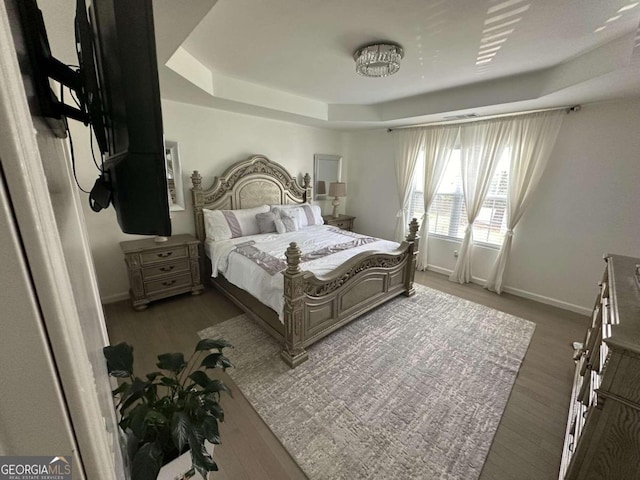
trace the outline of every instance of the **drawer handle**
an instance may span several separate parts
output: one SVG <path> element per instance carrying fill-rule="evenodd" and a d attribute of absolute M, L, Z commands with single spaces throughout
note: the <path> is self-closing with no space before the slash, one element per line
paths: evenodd
<path fill-rule="evenodd" d="M 171 252 L 166 252 L 158 253 L 157 256 L 161 258 L 165 258 L 171 256 L 173 252 L 169 251 Z"/>
<path fill-rule="evenodd" d="M 167 287 L 172 285 L 176 283 L 176 280 L 172 280 L 170 281 L 166 281 L 162 283 L 162 285 Z"/>
<path fill-rule="evenodd" d="M 168 272 L 174 269 L 176 267 L 174 266 L 169 266 L 165 267 L 160 267 L 160 270 L 164 272 Z"/>

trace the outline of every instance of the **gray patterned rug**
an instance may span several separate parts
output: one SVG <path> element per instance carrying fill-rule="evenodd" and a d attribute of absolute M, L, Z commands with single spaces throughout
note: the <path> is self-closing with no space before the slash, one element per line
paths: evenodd
<path fill-rule="evenodd" d="M 310 359 L 292 371 L 279 359 L 280 345 L 248 317 L 241 315 L 200 332 L 201 337 L 222 336 L 236 347 L 227 353 L 236 367 L 227 371 L 263 419 L 311 479 L 476 479 L 480 473 L 535 326 L 532 322 L 416 284 L 417 294 L 412 298 L 399 297 L 340 329 L 308 349 Z"/>

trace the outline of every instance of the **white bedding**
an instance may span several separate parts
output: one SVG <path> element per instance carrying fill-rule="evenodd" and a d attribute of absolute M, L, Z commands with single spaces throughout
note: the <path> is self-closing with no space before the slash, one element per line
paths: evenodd
<path fill-rule="evenodd" d="M 273 233 L 248 236 L 221 241 L 205 240 L 205 251 L 212 264 L 212 277 L 222 273 L 228 281 L 248 292 L 263 303 L 277 312 L 282 322 L 283 304 L 283 276 L 280 272 L 272 275 L 248 258 L 233 250 L 239 245 L 253 240 L 260 250 L 285 261 L 284 253 L 291 242 L 296 242 L 304 255 L 324 248 L 354 240 L 354 236 L 360 238 L 368 237 L 344 231 L 325 225 L 307 227 L 298 231 L 281 234 Z M 399 243 L 374 238 L 370 243 L 334 253 L 300 264 L 301 269 L 310 271 L 319 276 L 328 274 L 349 259 L 361 252 L 371 250 L 388 252 L 399 248 Z"/>

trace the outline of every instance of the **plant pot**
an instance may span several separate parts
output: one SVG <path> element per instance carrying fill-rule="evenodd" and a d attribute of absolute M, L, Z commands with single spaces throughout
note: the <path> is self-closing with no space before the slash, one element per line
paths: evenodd
<path fill-rule="evenodd" d="M 188 450 L 162 467 L 159 472 L 157 480 L 184 480 L 201 478 L 196 471 L 195 475 L 187 476 L 187 473 L 192 469 L 192 460 L 190 452 Z M 214 445 L 205 441 L 205 447 L 213 456 Z"/>

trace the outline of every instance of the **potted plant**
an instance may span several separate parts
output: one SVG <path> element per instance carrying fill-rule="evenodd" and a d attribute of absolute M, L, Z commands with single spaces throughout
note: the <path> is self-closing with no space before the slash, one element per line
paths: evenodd
<path fill-rule="evenodd" d="M 156 480 L 163 465 L 190 450 L 191 468 L 185 478 L 194 475 L 196 470 L 205 480 L 209 471 L 217 471 L 217 466 L 205 446 L 205 440 L 215 445 L 220 443 L 218 421 L 223 421 L 224 413 L 219 403 L 222 392 L 231 393 L 228 387 L 220 380 L 209 378 L 206 369 L 225 369 L 232 366 L 223 353 L 223 348 L 232 346 L 223 339 L 205 339 L 198 342 L 193 353 L 186 362 L 183 353 L 165 353 L 158 356 L 157 367 L 161 370 L 147 374 L 144 379 L 133 375 L 133 347 L 125 343 L 104 347 L 103 351 L 110 375 L 123 380 L 113 393 L 117 400 L 121 419 L 119 424 L 127 438 L 131 469 L 132 480 Z"/>

